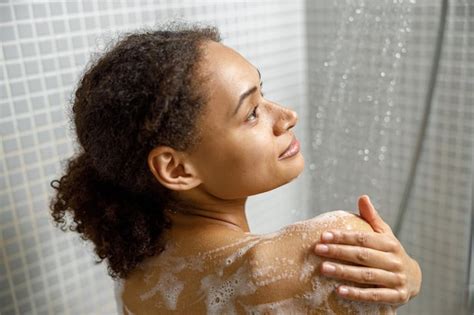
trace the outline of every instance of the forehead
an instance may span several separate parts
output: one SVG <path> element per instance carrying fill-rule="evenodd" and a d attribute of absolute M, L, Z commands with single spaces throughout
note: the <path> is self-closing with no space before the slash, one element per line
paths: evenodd
<path fill-rule="evenodd" d="M 200 66 L 200 70 L 206 79 L 203 87 L 207 90 L 208 100 L 206 113 L 203 118 L 207 127 L 215 126 L 211 129 L 219 128 L 223 128 L 229 120 L 239 101 L 240 95 L 251 87 L 259 84 L 259 75 L 255 67 L 236 51 L 220 43 L 210 41 L 205 43 L 203 50 L 204 54 Z"/>
<path fill-rule="evenodd" d="M 238 90 L 248 87 L 250 83 L 254 83 L 255 76 L 258 76 L 255 67 L 236 51 L 235 50 L 220 43 L 211 41 L 205 44 L 204 50 L 205 54 L 203 59 L 202 70 L 208 74 L 211 82 L 214 86 L 217 84 L 222 88 L 229 85 Z"/>
<path fill-rule="evenodd" d="M 247 60 L 234 50 L 224 45 L 214 42 L 206 42 L 202 48 L 203 52 L 202 58 L 198 68 L 200 73 L 202 74 L 203 82 L 200 87 L 206 95 L 207 101 L 198 123 L 203 142 L 208 142 L 213 143 L 223 141 L 229 136 L 231 137 L 236 128 L 232 127 L 238 125 L 237 119 L 233 119 L 232 115 L 236 108 L 241 94 L 247 90 L 252 86 L 258 84 L 258 75 L 256 70 Z"/>

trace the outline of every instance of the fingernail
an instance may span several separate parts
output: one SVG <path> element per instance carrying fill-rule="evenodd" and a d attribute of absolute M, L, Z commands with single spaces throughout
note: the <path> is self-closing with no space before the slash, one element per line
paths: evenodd
<path fill-rule="evenodd" d="M 321 252 L 319 253 L 324 253 L 329 251 L 329 249 L 327 245 L 322 244 L 318 244 L 316 247 L 316 251 Z"/>
<path fill-rule="evenodd" d="M 340 287 L 339 290 L 340 294 L 343 294 L 344 295 L 348 293 L 348 289 L 344 287 Z"/>
<path fill-rule="evenodd" d="M 334 237 L 334 235 L 332 233 L 328 232 L 324 232 L 322 236 L 322 239 L 325 241 L 331 241 Z"/>
<path fill-rule="evenodd" d="M 337 268 L 333 265 L 328 263 L 324 263 L 326 264 L 323 264 L 323 271 L 326 272 L 334 272 L 336 269 Z"/>

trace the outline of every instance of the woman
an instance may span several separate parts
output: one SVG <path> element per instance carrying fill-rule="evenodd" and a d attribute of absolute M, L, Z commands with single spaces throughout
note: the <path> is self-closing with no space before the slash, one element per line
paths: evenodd
<path fill-rule="evenodd" d="M 210 27 L 172 25 L 167 29 L 127 35 L 92 65 L 84 74 L 77 89 L 73 106 L 73 117 L 81 152 L 69 161 L 65 175 L 52 183 L 58 194 L 51 204 L 52 214 L 56 222 L 66 225 L 65 214 L 71 213 L 75 224 L 72 228 L 94 243 L 97 256 L 107 260 L 110 276 L 122 279 L 123 289 L 120 295 L 123 311 L 130 314 L 171 313 L 192 314 L 279 313 L 343 314 L 361 312 L 389 313 L 418 293 L 421 282 L 421 272 L 417 263 L 409 256 L 365 196 L 359 200 L 360 214 L 369 224 L 356 215 L 343 211 L 331 212 L 310 220 L 295 223 L 273 234 L 255 235 L 250 233 L 245 213 L 245 203 L 248 196 L 268 191 L 291 181 L 303 171 L 304 161 L 291 128 L 298 122 L 297 114 L 263 97 L 260 72 L 233 49 L 221 44 L 218 30 Z M 327 253 L 313 251 L 315 243 L 328 242 L 320 237 L 324 230 L 334 231 L 334 237 Z M 335 263 L 336 272 L 327 272 L 322 258 Z M 345 295 L 341 283 L 349 289 Z"/>

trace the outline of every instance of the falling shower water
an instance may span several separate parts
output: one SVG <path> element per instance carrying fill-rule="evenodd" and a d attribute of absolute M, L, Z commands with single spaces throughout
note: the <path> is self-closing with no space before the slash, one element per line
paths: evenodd
<path fill-rule="evenodd" d="M 353 208 L 353 202 L 361 192 L 360 188 L 370 188 L 374 195 L 381 195 L 385 186 L 372 176 L 375 167 L 381 174 L 389 164 L 393 170 L 398 168 L 397 159 L 391 157 L 397 154 L 389 142 L 391 137 L 400 135 L 400 122 L 404 118 L 398 105 L 401 100 L 397 96 L 398 82 L 401 78 L 399 66 L 407 52 L 406 41 L 407 35 L 411 32 L 410 19 L 414 1 L 348 1 L 333 3 L 341 16 L 335 37 L 327 39 L 324 45 L 330 47 L 323 62 L 315 67 L 317 81 L 310 85 L 309 95 L 314 96 L 314 103 L 315 112 L 311 113 L 310 127 L 314 136 L 311 148 L 316 152 L 325 152 L 325 160 L 310 161 L 309 166 L 316 187 L 321 190 L 320 198 L 343 200 L 344 206 Z M 333 170 L 343 168 L 350 173 L 358 173 L 357 182 L 348 186 L 350 190 L 343 192 L 337 189 Z M 339 157 L 350 156 L 352 161 L 350 165 L 340 163 Z M 361 116 L 353 116 L 356 111 Z M 370 54 L 360 53 L 369 50 Z M 363 142 L 354 139 L 366 139 Z"/>
<path fill-rule="evenodd" d="M 467 300 L 472 311 L 473 284 L 472 237 L 472 173 L 472 32 L 473 2 L 463 0 L 423 2 L 405 1 L 353 1 L 308 3 L 308 96 L 310 124 L 311 153 L 306 161 L 313 194 L 309 200 L 310 209 L 321 212 L 333 209 L 345 209 L 357 212 L 356 198 L 362 194 L 369 194 L 379 212 L 411 253 L 416 255 L 426 276 L 423 289 L 417 303 L 407 306 L 406 311 L 418 314 L 448 313 L 454 310 L 460 313 Z"/>

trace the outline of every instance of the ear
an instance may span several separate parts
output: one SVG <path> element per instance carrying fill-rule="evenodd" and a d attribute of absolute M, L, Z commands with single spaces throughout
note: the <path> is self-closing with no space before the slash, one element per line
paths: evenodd
<path fill-rule="evenodd" d="M 183 152 L 179 152 L 168 146 L 160 146 L 151 150 L 148 156 L 148 164 L 151 171 L 157 180 L 164 186 L 174 191 L 182 191 L 191 189 L 197 186 L 202 182 L 197 173 L 195 168 Z"/>

